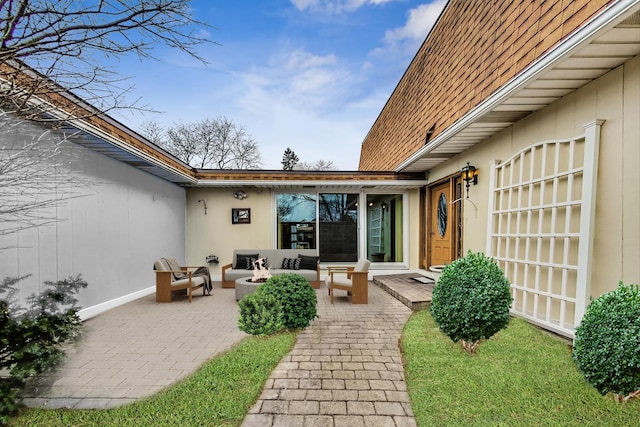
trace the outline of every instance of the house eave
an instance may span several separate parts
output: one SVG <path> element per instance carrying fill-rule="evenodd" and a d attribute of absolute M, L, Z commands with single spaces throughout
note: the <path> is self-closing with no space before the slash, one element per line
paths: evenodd
<path fill-rule="evenodd" d="M 640 0 L 620 0 L 612 4 L 545 54 L 429 142 L 395 167 L 394 172 L 425 172 L 507 128 L 528 115 L 545 107 L 612 70 L 640 53 L 640 25 L 622 25 L 623 21 L 640 10 Z"/>
<path fill-rule="evenodd" d="M 114 159 L 176 184 L 187 184 L 196 182 L 192 168 L 171 154 L 147 140 L 140 135 L 106 114 L 101 112 L 72 93 L 59 86 L 53 81 L 47 82 L 57 88 L 50 97 L 29 94 L 26 90 L 15 96 L 24 96 L 30 105 L 39 109 L 42 113 L 42 125 L 48 127 L 55 124 L 52 130 L 66 140 Z M 36 71 L 21 63 L 14 61 L 4 66 L 10 67 L 30 79 L 46 79 Z M 75 113 L 67 111 L 64 105 L 66 101 L 79 108 Z M 7 80 L 0 78 L 0 87 L 11 84 Z"/>
<path fill-rule="evenodd" d="M 231 189 L 250 188 L 297 191 L 317 191 L 330 190 L 353 191 L 367 190 L 368 191 L 401 191 L 421 188 L 429 183 L 425 180 L 378 180 L 374 181 L 368 180 L 203 180 L 201 179 L 189 187 L 204 188 L 227 188 Z"/>

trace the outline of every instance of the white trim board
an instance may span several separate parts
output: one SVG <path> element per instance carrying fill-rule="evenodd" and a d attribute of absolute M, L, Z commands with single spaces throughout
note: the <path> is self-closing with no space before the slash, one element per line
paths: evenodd
<path fill-rule="evenodd" d="M 77 313 L 82 321 L 87 320 L 100 314 L 117 307 L 136 300 L 145 296 L 155 293 L 155 286 L 152 286 L 105 302 L 89 307 L 82 309 Z"/>

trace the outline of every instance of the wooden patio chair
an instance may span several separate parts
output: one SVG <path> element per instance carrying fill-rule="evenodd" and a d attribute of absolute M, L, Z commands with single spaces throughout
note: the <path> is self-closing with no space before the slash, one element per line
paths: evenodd
<path fill-rule="evenodd" d="M 193 276 L 193 272 L 182 266 L 176 268 L 175 270 L 171 268 L 167 259 L 163 258 L 154 262 L 154 269 L 156 273 L 156 302 L 172 302 L 172 292 L 179 291 L 185 292 L 188 296 L 189 302 L 191 304 L 193 291 L 199 288 L 203 288 L 203 297 L 205 294 L 205 278 L 201 276 Z"/>
<path fill-rule="evenodd" d="M 329 288 L 329 292 L 331 304 L 333 303 L 334 290 L 338 289 L 347 291 L 348 295 L 351 295 L 351 300 L 352 304 L 368 304 L 368 270 L 370 265 L 370 261 L 364 258 L 360 258 L 355 266 L 327 266 L 330 279 Z"/>

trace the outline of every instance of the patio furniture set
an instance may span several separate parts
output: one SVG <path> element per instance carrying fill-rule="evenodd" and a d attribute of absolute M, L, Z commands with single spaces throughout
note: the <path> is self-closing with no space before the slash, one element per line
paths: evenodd
<path fill-rule="evenodd" d="M 268 266 L 271 275 L 290 273 L 298 274 L 307 279 L 313 288 L 319 289 L 321 284 L 319 258 L 316 254 L 316 250 L 271 249 L 249 250 L 234 250 L 232 263 L 222 266 L 222 288 L 235 288 L 236 302 L 254 292 L 262 283 L 252 281 L 252 267 L 258 259 L 263 259 Z M 172 294 L 176 292 L 186 293 L 191 303 L 193 291 L 203 287 L 203 296 L 211 284 L 207 267 L 196 267 L 180 266 L 174 258 L 163 258 L 153 263 L 156 274 L 156 302 L 171 302 Z M 327 266 L 327 285 L 332 305 L 335 290 L 345 290 L 350 297 L 352 304 L 368 304 L 368 270 L 371 262 L 362 257 L 354 266 Z M 207 274 L 202 274 L 205 268 Z"/>

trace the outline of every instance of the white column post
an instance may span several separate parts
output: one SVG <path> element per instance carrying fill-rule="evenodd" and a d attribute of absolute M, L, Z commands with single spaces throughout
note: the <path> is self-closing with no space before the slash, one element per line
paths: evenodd
<path fill-rule="evenodd" d="M 592 256 L 593 252 L 596 204 L 598 165 L 600 137 L 600 129 L 605 120 L 595 120 L 584 125 L 585 133 L 585 148 L 583 174 L 582 197 L 580 220 L 580 236 L 578 250 L 578 261 L 574 329 L 578 327 L 585 312 L 590 292 Z"/>
<path fill-rule="evenodd" d="M 501 164 L 500 160 L 492 160 L 489 166 L 489 184 L 488 207 L 486 235 L 486 246 L 485 255 L 489 257 L 493 256 L 492 249 L 492 245 L 493 221 L 494 223 L 493 215 L 495 208 L 496 169 L 497 165 Z"/>

